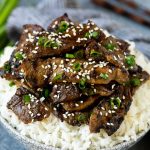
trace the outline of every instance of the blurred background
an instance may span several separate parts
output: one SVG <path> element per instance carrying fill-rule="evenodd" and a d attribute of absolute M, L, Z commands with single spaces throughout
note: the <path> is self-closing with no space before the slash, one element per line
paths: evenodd
<path fill-rule="evenodd" d="M 150 59 L 150 0 L 0 0 L 0 55 L 2 54 L 6 46 L 12 46 L 16 43 L 19 38 L 22 29 L 22 25 L 29 23 L 38 24 L 46 28 L 51 21 L 55 18 L 67 12 L 70 17 L 74 20 L 78 22 L 85 22 L 90 19 L 91 19 L 98 25 L 107 30 L 114 35 L 120 38 L 133 41 L 136 43 L 136 48 L 143 52 Z M 0 150 L 25 150 L 24 146 L 14 139 L 14 137 L 10 136 L 4 128 L 0 124 Z M 150 138 L 150 133 L 148 133 L 141 141 L 129 150 L 149 150 L 150 144 L 149 140 Z"/>

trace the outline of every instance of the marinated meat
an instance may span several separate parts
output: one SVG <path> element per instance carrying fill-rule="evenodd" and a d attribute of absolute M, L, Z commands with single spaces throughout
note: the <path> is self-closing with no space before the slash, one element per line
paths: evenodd
<path fill-rule="evenodd" d="M 8 103 L 7 105 L 8 109 L 11 109 L 18 117 L 18 118 L 26 124 L 30 123 L 34 121 L 40 121 L 48 117 L 49 117 L 51 111 L 50 107 L 45 104 L 45 103 L 40 101 L 40 98 L 38 98 L 28 90 L 22 87 L 18 88 L 15 94 Z"/>
<path fill-rule="evenodd" d="M 34 87 L 41 87 L 46 84 L 53 83 L 67 82 L 72 83 L 80 83 L 83 78 L 86 79 L 86 82 L 92 84 L 107 84 L 111 82 L 112 81 L 116 81 L 121 84 L 126 82 L 130 79 L 128 77 L 128 73 L 125 69 L 121 68 L 118 68 L 108 65 L 104 62 L 99 62 L 99 65 L 94 62 L 87 62 L 80 60 L 73 59 L 71 62 L 65 59 L 56 58 L 56 59 L 38 60 L 39 61 L 30 62 L 32 61 L 27 61 L 22 64 L 19 69 L 23 71 L 24 78 L 27 83 L 33 88 Z M 36 74 L 34 73 L 36 70 Z"/>
<path fill-rule="evenodd" d="M 62 105 L 65 110 L 71 112 L 76 111 L 80 111 L 85 109 L 89 107 L 95 102 L 98 100 L 99 95 L 93 95 L 95 96 L 91 96 L 84 100 L 76 101 L 72 102 L 74 101 L 70 102 L 64 103 Z"/>
<path fill-rule="evenodd" d="M 124 117 L 128 111 L 130 106 L 132 102 L 132 97 L 130 91 L 131 90 L 127 87 L 120 86 L 120 87 L 116 92 L 115 94 L 110 97 L 108 98 L 110 99 L 105 98 L 101 100 L 97 107 L 94 108 L 90 118 L 89 127 L 90 125 L 90 131 L 93 132 L 99 132 L 101 128 L 102 129 L 105 129 L 109 136 L 113 134 L 119 128 L 121 124 L 124 119 Z"/>
<path fill-rule="evenodd" d="M 57 103 L 66 102 L 72 101 L 80 98 L 80 93 L 79 88 L 75 85 L 71 83 L 65 83 L 67 84 L 61 83 L 57 84 L 54 84 L 51 95 L 51 99 L 53 100 L 53 103 Z"/>
<path fill-rule="evenodd" d="M 103 129 L 110 135 L 111 135 L 117 131 L 129 109 L 132 102 L 132 97 L 137 89 L 150 78 L 149 74 L 136 64 L 135 56 L 130 53 L 129 46 L 131 46 L 127 42 L 110 35 L 105 35 L 104 31 L 91 21 L 88 21 L 87 24 L 81 24 L 73 22 L 69 19 L 67 14 L 66 14 L 56 19 L 48 26 L 48 30 L 43 29 L 41 26 L 28 24 L 23 27 L 23 32 L 19 41 L 9 60 L 0 69 L 0 76 L 8 80 L 15 82 L 18 88 L 15 94 L 8 103 L 7 107 L 13 111 L 18 117 L 22 121 L 27 124 L 36 121 L 40 121 L 48 117 L 52 113 L 62 121 L 64 121 L 73 126 L 79 126 L 83 124 L 89 125 L 90 131 L 96 133 Z"/>

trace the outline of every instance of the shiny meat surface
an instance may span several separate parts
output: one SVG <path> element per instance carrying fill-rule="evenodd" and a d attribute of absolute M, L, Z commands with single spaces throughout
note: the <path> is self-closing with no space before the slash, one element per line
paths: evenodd
<path fill-rule="evenodd" d="M 106 129 L 104 130 L 109 134 L 107 135 L 112 135 L 120 126 L 122 122 L 124 119 L 124 117 L 128 111 L 130 106 L 132 102 L 132 97 L 129 89 L 125 87 L 121 86 L 116 90 L 116 91 L 109 99 L 105 98 L 101 100 L 97 107 L 93 109 L 92 115 L 90 117 L 90 123 L 89 121 L 90 131 L 93 132 L 99 132 L 101 128 L 102 129 Z"/>
<path fill-rule="evenodd" d="M 51 111 L 49 107 L 43 102 L 40 101 L 40 98 L 38 98 L 29 91 L 26 89 L 22 87 L 18 88 L 15 94 L 8 103 L 7 105 L 8 109 L 11 109 L 18 117 L 18 118 L 26 124 L 30 123 L 34 121 L 41 121 L 46 118 L 49 117 Z"/>
<path fill-rule="evenodd" d="M 131 54 L 129 48 L 130 44 L 122 40 L 110 35 L 105 35 L 104 31 L 91 21 L 89 21 L 85 24 L 81 24 L 73 22 L 69 19 L 67 14 L 64 15 L 56 19 L 48 26 L 47 31 L 38 25 L 24 25 L 21 37 L 9 60 L 0 69 L 0 76 L 15 83 L 18 89 L 7 105 L 8 109 L 11 109 L 18 117 L 22 121 L 27 124 L 36 121 L 41 121 L 52 113 L 61 120 L 73 126 L 79 126 L 83 124 L 87 124 L 91 133 L 95 133 L 100 132 L 100 129 L 104 129 L 109 136 L 117 131 L 129 109 L 132 102 L 132 97 L 137 89 L 150 78 L 149 74 L 142 68 L 136 64 L 135 56 Z"/>

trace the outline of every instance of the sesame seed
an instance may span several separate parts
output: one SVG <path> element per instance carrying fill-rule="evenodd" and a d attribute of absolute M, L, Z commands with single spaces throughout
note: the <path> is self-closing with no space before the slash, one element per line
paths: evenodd
<path fill-rule="evenodd" d="M 43 76 L 45 79 L 49 77 L 47 75 L 43 75 Z"/>
<path fill-rule="evenodd" d="M 42 115 L 38 113 L 37 116 L 41 116 Z"/>
<path fill-rule="evenodd" d="M 57 98 L 57 95 L 54 95 L 54 98 Z"/>
<path fill-rule="evenodd" d="M 56 111 L 57 110 L 54 106 L 53 110 Z"/>
<path fill-rule="evenodd" d="M 100 108 L 103 110 L 105 110 L 105 108 L 103 107 Z"/>
<path fill-rule="evenodd" d="M 41 97 L 40 100 L 42 102 L 46 99 L 43 97 Z"/>
<path fill-rule="evenodd" d="M 75 106 L 78 107 L 80 105 L 76 103 L 75 102 Z"/>

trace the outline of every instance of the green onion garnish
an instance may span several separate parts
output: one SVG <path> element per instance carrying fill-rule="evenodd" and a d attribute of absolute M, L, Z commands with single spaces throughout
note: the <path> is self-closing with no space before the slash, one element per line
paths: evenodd
<path fill-rule="evenodd" d="M 78 51 L 74 53 L 75 58 L 83 59 L 82 58 L 84 57 L 84 53 L 83 50 L 78 50 Z"/>
<path fill-rule="evenodd" d="M 140 79 L 136 78 L 132 78 L 130 82 L 132 84 L 130 85 L 136 86 L 140 86 L 141 82 Z"/>
<path fill-rule="evenodd" d="M 48 48 L 46 47 L 55 48 L 53 47 L 58 48 L 59 46 L 59 45 L 56 41 L 48 40 L 44 43 L 44 47 Z"/>
<path fill-rule="evenodd" d="M 23 95 L 23 99 L 25 104 L 29 104 L 31 100 L 30 96 L 28 95 Z"/>
<path fill-rule="evenodd" d="M 135 56 L 131 55 L 127 56 L 126 56 L 125 60 L 126 64 L 130 67 L 135 65 Z"/>
<path fill-rule="evenodd" d="M 44 46 L 44 45 L 47 40 L 47 38 L 45 37 L 39 37 L 38 41 L 38 45 L 43 46 Z"/>
<path fill-rule="evenodd" d="M 100 77 L 106 80 L 109 78 L 108 74 L 106 73 L 102 73 L 101 72 Z"/>
<path fill-rule="evenodd" d="M 11 65 L 9 63 L 5 63 L 4 66 L 4 71 L 10 72 L 11 70 Z"/>
<path fill-rule="evenodd" d="M 23 56 L 20 52 L 16 52 L 15 54 L 15 58 L 18 60 L 23 60 Z"/>
<path fill-rule="evenodd" d="M 82 79 L 81 79 L 79 83 L 79 87 L 81 90 L 86 88 L 86 79 L 84 78 Z"/>
<path fill-rule="evenodd" d="M 120 107 L 121 103 L 121 101 L 119 97 L 115 98 L 111 98 L 110 103 L 112 110 L 114 107 L 115 106 Z"/>
<path fill-rule="evenodd" d="M 49 89 L 44 89 L 43 92 L 43 96 L 46 98 L 48 98 L 50 94 L 50 93 Z"/>
<path fill-rule="evenodd" d="M 38 45 L 43 46 L 46 48 L 58 48 L 59 46 L 59 44 L 55 41 L 49 39 L 45 37 L 40 37 L 38 40 Z"/>
<path fill-rule="evenodd" d="M 90 38 L 90 33 L 88 31 L 85 35 L 85 38 Z"/>
<path fill-rule="evenodd" d="M 95 38 L 95 39 L 99 36 L 99 32 L 95 31 L 91 33 L 91 37 Z"/>
<path fill-rule="evenodd" d="M 73 64 L 73 69 L 76 71 L 80 71 L 81 69 L 81 64 L 77 62 Z"/>
<path fill-rule="evenodd" d="M 52 79 L 54 80 L 58 80 L 62 79 L 62 73 L 58 74 Z"/>
<path fill-rule="evenodd" d="M 108 50 L 113 51 L 115 49 L 115 45 L 114 45 L 110 43 L 106 44 L 104 47 Z"/>
<path fill-rule="evenodd" d="M 62 32 L 62 33 L 66 31 L 69 26 L 69 23 L 66 21 L 61 21 L 58 27 L 58 32 Z"/>
<path fill-rule="evenodd" d="M 87 117 L 85 114 L 81 114 L 77 116 L 77 120 L 80 122 L 81 121 L 86 121 Z"/>
<path fill-rule="evenodd" d="M 90 56 L 95 57 L 99 57 L 100 56 L 100 52 L 96 51 L 93 49 L 92 51 L 91 49 Z"/>
<path fill-rule="evenodd" d="M 70 58 L 71 59 L 75 58 L 74 54 L 68 54 L 68 52 L 65 56 L 66 58 Z"/>
<path fill-rule="evenodd" d="M 100 34 L 96 31 L 95 31 L 91 33 L 87 32 L 85 35 L 85 38 L 92 38 L 90 37 L 94 38 L 97 38 L 99 35 Z"/>
<path fill-rule="evenodd" d="M 16 84 L 12 81 L 10 81 L 9 86 L 12 87 Z"/>

